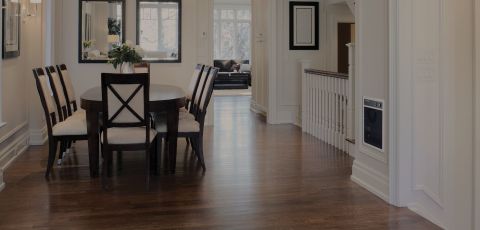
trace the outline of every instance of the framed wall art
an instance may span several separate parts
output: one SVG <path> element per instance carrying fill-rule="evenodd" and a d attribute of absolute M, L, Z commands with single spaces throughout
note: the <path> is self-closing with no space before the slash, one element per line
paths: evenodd
<path fill-rule="evenodd" d="M 290 4 L 290 50 L 319 50 L 319 2 L 301 2 L 291 1 Z"/>
<path fill-rule="evenodd" d="M 9 0 L 2 0 L 3 29 L 2 34 L 2 40 L 3 48 L 2 57 L 3 59 L 14 58 L 20 56 L 20 38 L 21 14 L 21 4 L 19 1 Z"/>

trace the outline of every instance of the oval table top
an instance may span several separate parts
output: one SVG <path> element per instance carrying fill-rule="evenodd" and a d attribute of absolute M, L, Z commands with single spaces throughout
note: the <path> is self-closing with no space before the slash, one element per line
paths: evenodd
<path fill-rule="evenodd" d="M 155 109 L 156 105 L 160 103 L 171 102 L 177 102 L 179 107 L 183 107 L 185 104 L 185 99 L 186 95 L 184 91 L 180 88 L 175 86 L 168 85 L 154 84 L 150 84 L 150 97 L 151 109 Z M 102 92 L 101 87 L 95 87 L 88 90 L 80 96 L 81 102 L 81 107 L 86 110 L 94 106 L 97 110 L 101 109 L 102 96 Z"/>

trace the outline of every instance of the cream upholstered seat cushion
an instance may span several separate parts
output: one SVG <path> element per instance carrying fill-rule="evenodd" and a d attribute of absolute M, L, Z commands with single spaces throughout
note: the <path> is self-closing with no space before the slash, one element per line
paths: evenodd
<path fill-rule="evenodd" d="M 53 136 L 76 136 L 87 135 L 87 127 L 86 120 L 82 119 L 78 116 L 74 117 L 73 115 L 72 117 L 70 117 L 64 121 L 57 124 L 52 128 L 52 132 Z"/>
<path fill-rule="evenodd" d="M 82 109 L 75 111 L 72 115 L 71 117 L 75 117 L 77 118 L 86 120 L 86 111 Z"/>
<path fill-rule="evenodd" d="M 195 119 L 191 119 L 187 118 L 185 119 L 180 119 L 179 121 L 179 125 L 178 132 L 181 133 L 193 133 L 200 132 L 200 124 Z M 165 121 L 159 121 L 161 122 L 157 122 L 157 125 L 156 130 L 160 133 L 166 133 L 167 131 L 167 125 Z"/>
<path fill-rule="evenodd" d="M 146 134 L 145 127 L 130 127 L 126 128 L 109 128 L 107 132 L 108 132 L 108 144 L 118 145 L 139 144 L 145 143 Z M 155 139 L 156 135 L 156 131 L 152 129 L 150 131 L 150 142 L 151 142 Z M 103 144 L 103 138 L 103 132 L 101 135 L 101 140 Z"/>
<path fill-rule="evenodd" d="M 195 118 L 196 117 L 187 110 L 188 109 L 182 108 L 181 107 L 179 114 L 179 118 L 180 120 L 185 119 L 192 119 L 194 120 Z"/>

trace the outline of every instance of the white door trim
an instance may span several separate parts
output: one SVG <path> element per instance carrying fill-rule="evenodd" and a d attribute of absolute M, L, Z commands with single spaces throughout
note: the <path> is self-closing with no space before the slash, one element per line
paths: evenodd
<path fill-rule="evenodd" d="M 396 116 L 397 112 L 397 63 L 398 45 L 397 41 L 398 33 L 398 0 L 389 0 L 389 90 L 389 112 L 388 110 L 389 118 L 388 120 L 389 124 L 389 151 L 388 149 L 389 157 L 389 203 L 393 205 L 399 206 L 398 194 L 399 190 L 398 186 L 399 180 L 398 176 L 399 172 L 398 169 L 397 146 L 397 120 Z"/>
<path fill-rule="evenodd" d="M 475 28 L 475 45 L 474 43 L 475 51 L 475 67 L 474 71 L 475 75 L 474 79 L 475 85 L 474 91 L 475 95 L 475 100 L 474 117 L 475 121 L 474 142 L 475 143 L 474 150 L 474 182 L 473 180 L 474 188 L 474 205 L 473 216 L 474 214 L 473 223 L 474 229 L 480 229 L 480 0 L 475 0 L 474 4 L 475 4 L 474 10 L 475 20 L 474 26 Z"/>
<path fill-rule="evenodd" d="M 273 124 L 277 124 L 277 95 L 276 97 L 277 89 L 277 4 L 277 0 L 269 0 L 268 5 L 268 27 L 267 25 L 268 30 L 267 34 L 268 60 L 268 105 L 267 119 L 268 123 Z"/>

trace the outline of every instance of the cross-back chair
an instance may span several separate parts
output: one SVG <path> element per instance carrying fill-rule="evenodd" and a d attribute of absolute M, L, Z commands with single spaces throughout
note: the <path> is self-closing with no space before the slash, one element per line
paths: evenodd
<path fill-rule="evenodd" d="M 45 175 L 47 178 L 50 174 L 56 157 L 57 148 L 59 143 L 65 144 L 73 141 L 82 140 L 88 140 L 86 121 L 78 118 L 79 117 L 69 117 L 61 120 L 62 116 L 60 113 L 64 109 L 58 110 L 58 106 L 55 105 L 55 101 L 50 92 L 50 87 L 55 94 L 54 84 L 48 84 L 51 82 L 42 68 L 32 69 L 40 99 L 45 115 L 47 126 L 49 149 L 49 154 L 47 163 L 47 167 Z M 60 156 L 63 152 L 61 150 L 59 154 Z"/>
<path fill-rule="evenodd" d="M 102 73 L 102 88 L 103 124 L 101 137 L 102 149 L 104 159 L 103 164 L 103 177 L 104 179 L 111 174 L 112 156 L 114 151 L 139 151 L 144 150 L 146 159 L 146 179 L 148 187 L 150 172 L 150 157 L 152 157 L 150 151 L 153 142 L 156 137 L 156 132 L 151 127 L 151 118 L 149 112 L 149 83 L 150 81 L 148 73 L 130 74 L 124 74 Z"/>

